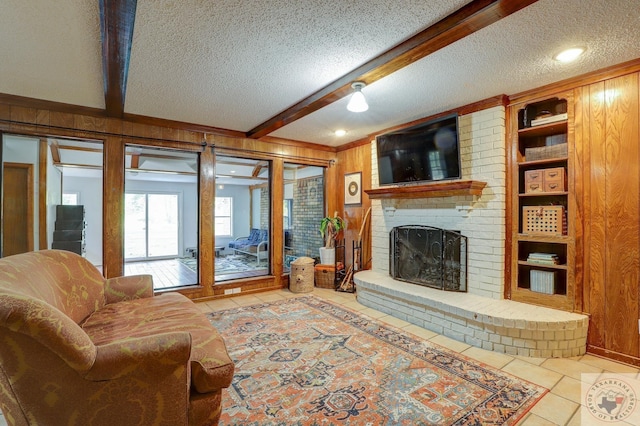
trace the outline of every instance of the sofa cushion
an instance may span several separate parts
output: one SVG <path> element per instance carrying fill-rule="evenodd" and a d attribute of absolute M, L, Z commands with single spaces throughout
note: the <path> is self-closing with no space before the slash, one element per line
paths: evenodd
<path fill-rule="evenodd" d="M 149 336 L 160 333 L 182 331 L 190 332 L 192 337 L 191 368 L 191 385 L 198 392 L 203 393 L 229 386 L 233 377 L 234 365 L 227 353 L 223 339 L 193 302 L 181 294 L 175 293 L 168 293 L 158 296 L 111 304 L 93 313 L 81 326 L 96 346 L 130 338 Z"/>
<path fill-rule="evenodd" d="M 0 259 L 0 289 L 6 288 L 27 298 L 32 298 L 40 300 L 60 311 L 70 318 L 74 322 L 79 323 L 94 311 L 105 304 L 104 286 L 105 280 L 97 269 L 86 259 L 74 253 L 58 250 L 41 250 L 41 251 L 25 253 Z"/>

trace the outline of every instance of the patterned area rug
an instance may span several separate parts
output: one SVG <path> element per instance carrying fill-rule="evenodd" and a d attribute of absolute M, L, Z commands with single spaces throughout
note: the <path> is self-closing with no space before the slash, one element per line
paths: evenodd
<path fill-rule="evenodd" d="M 215 275 L 236 273 L 256 270 L 265 268 L 266 262 L 258 263 L 254 256 L 242 255 L 229 255 L 225 256 L 215 257 Z M 197 267 L 197 261 L 195 258 L 188 257 L 177 259 L 186 266 L 195 271 Z"/>
<path fill-rule="evenodd" d="M 230 354 L 237 366 L 232 386 L 223 393 L 222 425 L 449 425 L 514 425 L 548 390 L 517 378 L 359 314 L 311 296 L 210 313 L 211 320 L 224 336 Z"/>

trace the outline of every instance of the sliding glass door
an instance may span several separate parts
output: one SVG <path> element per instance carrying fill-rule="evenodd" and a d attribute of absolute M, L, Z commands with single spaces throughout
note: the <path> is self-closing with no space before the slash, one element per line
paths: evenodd
<path fill-rule="evenodd" d="M 125 200 L 125 250 L 125 260 L 157 258 L 162 257 L 176 257 L 179 252 L 178 235 L 179 211 L 179 194 L 141 193 L 125 193 Z"/>
<path fill-rule="evenodd" d="M 198 182 L 199 154 L 195 152 L 135 146 L 126 146 L 125 200 L 124 275 L 149 274 L 153 276 L 154 289 L 158 290 L 197 285 L 199 269 L 198 237 L 199 215 Z"/>

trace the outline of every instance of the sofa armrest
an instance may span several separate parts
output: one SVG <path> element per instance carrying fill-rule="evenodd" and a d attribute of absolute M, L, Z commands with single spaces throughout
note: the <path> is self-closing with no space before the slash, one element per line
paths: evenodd
<path fill-rule="evenodd" d="M 81 327 L 57 309 L 40 300 L 20 294 L 6 292 L 8 293 L 0 296 L 0 327 L 5 327 L 11 331 L 25 335 L 47 348 L 57 355 L 71 368 L 80 372 L 89 370 L 96 356 L 96 347 Z"/>
<path fill-rule="evenodd" d="M 126 276 L 111 278 L 107 279 L 105 283 L 105 298 L 106 304 L 116 303 L 121 301 L 145 298 L 153 296 L 153 283 L 151 275 L 135 275 L 133 276 Z"/>
<path fill-rule="evenodd" d="M 143 374 L 147 377 L 154 377 L 163 373 L 173 373 L 179 365 L 187 368 L 191 353 L 191 335 L 187 332 L 173 332 L 123 340 L 105 345 L 97 346 L 97 352 L 94 364 L 84 377 L 89 380 L 96 381 L 111 380 L 133 374 Z"/>

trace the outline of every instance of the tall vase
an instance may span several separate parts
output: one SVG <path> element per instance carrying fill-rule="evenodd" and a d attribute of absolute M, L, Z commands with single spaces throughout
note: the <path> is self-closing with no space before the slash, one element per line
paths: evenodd
<path fill-rule="evenodd" d="M 320 263 L 326 265 L 333 265 L 335 262 L 335 248 L 330 248 L 322 247 L 319 249 L 320 253 Z"/>

